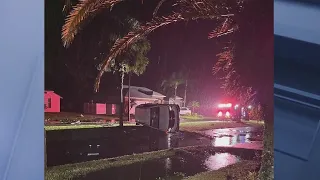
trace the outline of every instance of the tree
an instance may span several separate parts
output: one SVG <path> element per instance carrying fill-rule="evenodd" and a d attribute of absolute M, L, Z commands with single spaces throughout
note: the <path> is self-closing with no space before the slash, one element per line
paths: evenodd
<path fill-rule="evenodd" d="M 258 103 L 257 105 L 253 107 L 249 113 L 251 119 L 256 120 L 264 120 L 262 119 L 263 117 L 263 113 L 261 107 L 260 103 L 259 105 Z"/>
<path fill-rule="evenodd" d="M 64 0 L 67 1 L 65 6 L 63 6 L 63 2 L 59 1 L 59 2 L 46 1 L 46 45 L 52 48 L 46 48 L 45 58 L 46 64 L 45 70 L 46 74 L 46 89 L 54 89 L 62 95 L 70 108 L 71 111 L 82 111 L 83 107 L 81 103 L 92 100 L 94 80 L 97 74 L 97 67 L 109 52 L 117 38 L 121 38 L 134 29 L 134 26 L 139 26 L 139 22 L 127 14 L 122 14 L 121 10 L 113 10 L 112 13 L 104 12 L 90 21 L 90 25 L 80 34 L 76 37 L 71 47 L 67 49 L 64 48 L 61 42 L 61 30 L 64 20 L 70 11 L 70 7 L 74 6 L 79 0 Z M 110 78 L 114 76 L 110 76 L 103 79 L 108 82 L 109 87 L 116 83 L 118 84 L 120 77 Z M 69 87 L 66 90 L 65 86 L 67 83 Z M 104 90 L 109 89 L 106 85 L 105 88 Z M 60 13 L 63 8 L 64 13 Z"/>
<path fill-rule="evenodd" d="M 184 81 L 183 77 L 181 73 L 177 73 L 176 72 L 172 73 L 170 77 L 166 80 L 163 80 L 161 84 L 161 86 L 164 90 L 168 90 L 173 89 L 174 91 L 174 100 L 176 100 L 177 92 L 178 87 L 182 84 L 185 83 L 185 79 Z"/>
<path fill-rule="evenodd" d="M 192 109 L 192 113 L 194 114 L 195 110 L 196 109 L 200 107 L 200 103 L 197 101 L 192 101 L 189 103 L 189 107 L 193 108 Z"/>
<path fill-rule="evenodd" d="M 172 10 L 170 14 L 166 14 L 162 16 L 156 16 L 150 21 L 141 26 L 139 29 L 129 32 L 126 36 L 116 41 L 113 47 L 108 55 L 101 64 L 103 69 L 109 65 L 110 61 L 122 53 L 139 38 L 147 35 L 158 28 L 164 26 L 175 23 L 180 21 L 184 21 L 202 19 L 221 20 L 229 22 L 231 18 L 238 14 L 242 7 L 243 0 L 231 0 L 233 1 L 222 0 L 219 2 L 208 0 L 200 0 L 196 1 L 186 0 L 179 1 L 171 0 Z M 75 36 L 87 21 L 97 15 L 97 13 L 106 8 L 111 8 L 123 0 L 99 0 L 97 1 L 80 1 L 70 13 L 62 29 L 62 36 L 63 44 L 67 47 L 71 44 L 75 37 Z M 218 37 L 229 34 L 233 32 L 237 29 L 237 26 L 233 26 L 233 23 L 228 24 L 232 26 L 226 26 L 226 28 L 221 29 L 214 35 Z M 104 70 L 101 69 L 96 79 L 95 90 L 97 92 L 99 88 L 101 78 L 104 74 Z M 160 9 L 157 6 L 157 11 Z"/>
<path fill-rule="evenodd" d="M 181 21 L 185 21 L 201 19 L 208 19 L 221 22 L 221 26 L 208 35 L 211 38 L 216 38 L 221 36 L 230 35 L 237 31 L 239 27 L 247 27 L 235 22 L 235 18 L 239 17 L 243 9 L 243 5 L 251 5 L 246 12 L 252 17 L 262 22 L 263 17 L 252 16 L 252 12 L 257 12 L 257 14 L 264 12 L 266 17 L 273 22 L 272 18 L 273 16 L 273 1 L 263 1 L 263 3 L 253 1 L 237 0 L 223 0 L 219 1 L 205 0 L 172 0 L 170 1 L 174 6 L 170 14 L 158 15 L 161 7 L 157 6 L 153 19 L 143 25 L 137 30 L 130 32 L 121 39 L 117 40 L 110 52 L 101 65 L 102 69 L 106 68 L 112 60 L 127 50 L 138 39 L 161 27 Z M 273 85 L 273 65 L 272 61 L 273 55 L 273 29 L 268 20 L 267 27 L 263 26 L 268 34 L 262 37 L 270 39 L 262 39 L 261 43 L 265 45 L 261 50 L 262 55 L 260 59 L 255 61 L 254 64 L 265 67 L 262 70 L 258 68 L 234 68 L 234 70 L 229 69 L 226 80 L 225 86 L 242 87 L 250 92 L 251 87 L 258 93 L 257 96 L 265 108 L 265 118 L 267 119 L 265 127 L 264 150 L 262 163 L 259 175 L 259 179 L 272 179 L 273 171 L 273 95 L 270 89 Z M 123 0 L 100 0 L 96 1 L 80 1 L 72 11 L 67 19 L 62 32 L 62 40 L 67 48 L 90 15 L 91 19 L 101 10 L 105 8 L 110 8 Z M 253 83 L 248 87 L 249 82 L 255 82 L 248 80 L 257 79 L 263 71 L 267 74 L 265 70 L 268 70 L 270 78 L 265 81 L 259 80 L 261 83 Z M 99 91 L 100 81 L 104 73 L 101 69 L 96 79 L 95 91 Z M 243 76 L 248 73 L 248 69 L 257 69 L 258 74 L 255 77 Z M 228 66 L 234 65 L 240 67 L 249 65 L 241 62 L 233 63 L 233 60 L 231 64 L 225 64 Z M 235 85 L 241 76 L 241 84 L 236 86 Z M 233 55 L 233 53 L 226 53 L 226 55 Z M 238 44 L 237 49 L 242 48 Z M 160 6 L 164 1 L 160 1 Z M 246 69 L 246 71 L 241 71 L 241 69 Z M 245 35 L 240 38 L 246 38 Z M 228 90 L 233 91 L 231 87 Z M 234 93 L 243 91 L 239 90 Z M 225 52 L 233 52 L 229 50 Z M 260 62 L 268 62 L 267 64 Z M 246 19 L 241 16 L 242 19 Z M 251 50 L 247 48 L 246 50 Z"/>
<path fill-rule="evenodd" d="M 138 76 L 144 73 L 148 64 L 149 64 L 149 60 L 146 56 L 149 51 L 151 47 L 150 42 L 144 37 L 140 37 L 128 50 L 116 58 L 111 60 L 110 65 L 103 70 L 106 72 L 111 72 L 118 75 L 120 78 L 120 99 L 121 105 L 120 110 L 120 126 L 123 127 L 123 121 L 124 97 L 123 93 L 124 79 L 126 74 L 128 74 L 130 79 L 131 74 L 135 74 Z M 110 34 L 108 42 L 112 45 L 118 39 L 122 37 L 127 31 L 131 31 L 139 28 L 140 24 L 135 18 L 127 17 L 123 20 L 118 22 L 121 23 L 126 24 L 125 31 L 122 31 Z M 102 70 L 101 64 L 98 64 L 97 70 Z M 100 58 L 99 62 L 104 58 L 103 54 Z"/>
<path fill-rule="evenodd" d="M 128 74 L 130 77 L 132 73 L 137 75 L 138 76 L 144 73 L 149 62 L 148 57 L 147 59 L 146 55 L 150 49 L 150 45 L 149 41 L 145 38 L 141 38 L 140 40 L 136 42 L 133 46 L 131 46 L 129 50 L 116 59 L 113 59 L 110 64 L 105 70 L 106 72 L 110 72 L 119 74 L 121 80 L 120 85 L 121 86 L 120 91 L 120 97 L 121 105 L 120 110 L 121 108 L 120 115 L 120 127 L 124 126 L 123 125 L 123 111 L 124 107 L 123 102 L 124 98 L 123 94 L 124 78 L 125 74 Z M 98 70 L 100 70 L 101 66 L 98 66 Z M 130 89 L 128 89 L 129 93 Z"/>
<path fill-rule="evenodd" d="M 184 91 L 183 106 L 186 107 L 187 100 L 187 96 L 188 82 L 190 85 L 190 72 L 191 72 L 189 68 L 188 68 L 184 65 L 182 69 L 182 74 L 184 81 L 185 88 Z"/>
<path fill-rule="evenodd" d="M 221 59 L 215 66 L 214 70 L 220 69 L 219 71 L 223 77 L 224 83 L 223 87 L 228 93 L 233 94 L 245 100 L 242 101 L 249 101 L 254 97 L 261 105 L 263 116 L 265 122 L 264 129 L 264 147 L 261 166 L 259 173 L 259 179 L 264 180 L 273 179 L 273 159 L 274 155 L 273 144 L 273 130 L 274 126 L 273 107 L 273 33 L 273 24 L 272 13 L 273 3 L 270 1 L 257 2 L 253 1 L 247 5 L 243 14 L 244 20 L 239 20 L 238 22 L 240 27 L 251 27 L 239 32 L 239 31 L 233 34 L 234 38 L 241 42 L 236 45 L 234 44 L 229 44 L 221 55 Z M 252 16 L 252 12 L 259 12 L 259 16 Z M 253 29 L 252 24 L 256 24 Z M 251 36 L 251 40 L 247 38 Z M 255 52 L 251 50 L 255 48 Z M 261 47 L 258 49 L 254 47 Z M 244 51 L 248 53 L 241 53 Z"/>

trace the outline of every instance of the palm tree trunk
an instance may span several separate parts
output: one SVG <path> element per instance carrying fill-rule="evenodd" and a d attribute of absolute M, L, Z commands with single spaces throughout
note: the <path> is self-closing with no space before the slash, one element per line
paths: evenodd
<path fill-rule="evenodd" d="M 177 89 L 177 85 L 175 86 L 174 97 L 174 104 L 176 104 L 176 99 Z"/>
<path fill-rule="evenodd" d="M 187 93 L 187 79 L 186 81 L 185 87 L 184 98 L 184 107 L 186 107 L 186 103 Z"/>
<path fill-rule="evenodd" d="M 122 127 L 123 127 L 123 118 L 124 104 L 123 89 L 124 75 L 124 71 L 122 71 L 121 74 L 121 83 L 120 98 L 120 111 L 119 126 Z"/>
<path fill-rule="evenodd" d="M 274 134 L 274 119 L 273 106 L 266 106 L 264 110 L 265 115 L 264 118 L 265 121 L 264 126 L 264 143 L 263 141 L 264 146 L 263 153 L 262 152 L 261 166 L 259 171 L 259 175 L 258 179 L 261 180 L 273 180 L 274 178 L 274 150 L 273 146 Z"/>

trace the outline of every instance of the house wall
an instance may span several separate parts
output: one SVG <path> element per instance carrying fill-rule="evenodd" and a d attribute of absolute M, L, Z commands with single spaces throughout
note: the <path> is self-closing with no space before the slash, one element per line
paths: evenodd
<path fill-rule="evenodd" d="M 106 114 L 106 104 L 97 103 L 96 106 L 96 114 Z"/>
<path fill-rule="evenodd" d="M 109 115 L 114 115 L 119 114 L 119 105 L 115 104 L 107 104 L 106 107 L 106 114 Z"/>
<path fill-rule="evenodd" d="M 106 104 L 100 103 L 84 103 L 84 113 L 93 114 L 106 114 Z"/>
<path fill-rule="evenodd" d="M 48 92 L 44 94 L 44 106 L 48 108 L 44 108 L 44 111 L 47 112 L 60 112 L 60 99 L 61 99 L 59 95 L 58 95 L 53 92 Z M 49 102 L 51 98 L 51 107 L 50 104 Z"/>

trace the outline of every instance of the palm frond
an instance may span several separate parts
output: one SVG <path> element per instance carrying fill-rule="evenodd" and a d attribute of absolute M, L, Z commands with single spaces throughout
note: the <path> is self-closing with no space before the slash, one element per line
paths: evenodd
<path fill-rule="evenodd" d="M 116 4 L 124 0 L 80 0 L 80 2 L 76 5 L 74 7 L 71 11 L 69 15 L 68 15 L 62 28 L 62 38 L 63 44 L 66 48 L 67 47 L 71 44 L 74 39 L 76 34 L 78 33 L 81 28 L 83 24 L 88 18 L 89 16 L 93 17 L 94 16 L 101 10 L 105 8 L 111 8 Z"/>
<path fill-rule="evenodd" d="M 256 90 L 255 92 L 251 87 L 244 86 L 241 80 L 240 76 L 237 72 L 235 67 L 233 66 L 235 65 L 234 58 L 234 51 L 235 47 L 232 45 L 228 47 L 225 47 L 223 52 L 222 52 L 217 55 L 219 59 L 218 60 L 214 66 L 213 71 L 214 75 L 217 75 L 218 72 L 222 72 L 222 77 L 221 79 L 223 80 L 221 88 L 222 88 L 227 96 L 231 97 L 235 97 L 238 101 L 243 103 L 245 104 L 251 101 L 256 94 Z"/>
<path fill-rule="evenodd" d="M 225 47 L 223 52 L 217 54 L 218 60 L 215 64 L 213 68 L 213 74 L 215 75 L 220 72 L 223 71 L 233 71 L 232 69 L 234 54 L 234 46 L 230 46 L 232 47 Z"/>
<path fill-rule="evenodd" d="M 158 11 L 164 2 L 168 0 L 161 0 L 157 5 L 153 13 L 153 17 L 157 17 L 156 16 L 158 12 Z"/>
<path fill-rule="evenodd" d="M 115 43 L 113 47 L 112 47 L 108 56 L 102 63 L 101 67 L 103 69 L 109 65 L 107 64 L 111 61 L 110 60 L 115 58 L 134 43 L 140 38 L 147 35 L 151 32 L 160 27 L 176 22 L 180 20 L 183 20 L 183 17 L 179 14 L 174 14 L 174 15 L 166 17 L 156 18 L 150 22 L 146 23 L 146 25 L 140 27 L 138 30 L 130 32 L 124 37 L 122 39 L 118 39 Z M 99 88 L 101 76 L 105 73 L 102 71 L 100 71 L 96 79 L 94 90 L 97 92 Z"/>
<path fill-rule="evenodd" d="M 124 37 L 122 39 L 118 39 L 110 51 L 110 53 L 106 59 L 102 62 L 101 66 L 103 70 L 108 64 L 111 59 L 113 59 L 124 51 L 135 42 L 139 38 L 146 35 L 160 27 L 164 26 L 180 21 L 184 21 L 202 19 L 219 19 L 229 17 L 229 18 L 239 11 L 239 6 L 235 6 L 234 3 L 238 4 L 243 0 L 227 0 L 220 2 L 209 0 L 180 0 L 174 5 L 175 9 L 174 13 L 168 16 L 156 17 L 151 21 L 142 26 L 137 30 L 130 32 Z M 96 79 L 94 90 L 97 92 L 99 88 L 100 84 L 100 80 L 104 73 L 104 71 L 100 71 Z"/>
<path fill-rule="evenodd" d="M 221 27 L 216 28 L 215 30 L 209 33 L 208 38 L 209 39 L 215 38 L 226 35 L 233 33 L 238 30 L 238 25 L 236 24 L 234 24 L 233 20 L 229 18 L 226 18 L 224 22 L 222 23 Z"/>
<path fill-rule="evenodd" d="M 72 0 L 64 0 L 64 6 L 62 10 L 63 13 L 66 14 L 72 9 Z"/>

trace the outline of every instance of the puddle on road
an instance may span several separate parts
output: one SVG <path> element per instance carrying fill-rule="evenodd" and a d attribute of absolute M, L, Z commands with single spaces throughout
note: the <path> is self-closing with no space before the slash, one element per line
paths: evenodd
<path fill-rule="evenodd" d="M 229 165 L 239 162 L 241 159 L 240 157 L 227 153 L 218 153 L 202 156 L 192 156 L 188 154 L 183 153 L 173 157 L 156 160 L 148 161 L 147 162 L 134 164 L 123 167 L 110 169 L 92 173 L 84 177 L 78 179 L 81 180 L 101 179 L 124 180 L 179 180 L 185 178 L 185 177 L 194 175 L 198 173 L 212 170 L 216 170 Z"/>
<path fill-rule="evenodd" d="M 212 146 L 218 147 L 229 146 L 234 146 L 238 144 L 251 143 L 259 143 L 261 142 L 253 141 L 255 139 L 260 139 L 262 136 L 262 130 L 251 127 L 244 127 L 242 128 L 235 128 L 219 129 L 203 131 L 202 133 L 206 136 L 210 137 L 212 140 L 211 142 Z"/>
<path fill-rule="evenodd" d="M 236 156 L 229 153 L 217 153 L 215 154 L 210 156 L 206 159 L 204 163 L 208 169 L 209 170 L 217 170 L 221 168 L 229 165 L 234 164 L 240 161 L 239 157 Z"/>

